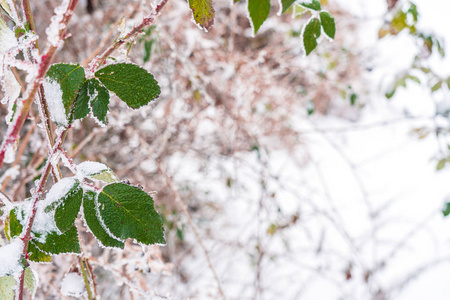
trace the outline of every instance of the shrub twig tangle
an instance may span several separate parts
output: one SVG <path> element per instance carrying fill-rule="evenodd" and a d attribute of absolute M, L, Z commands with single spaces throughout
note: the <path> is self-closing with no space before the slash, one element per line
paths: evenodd
<path fill-rule="evenodd" d="M 150 12 L 126 33 L 121 35 L 99 55 L 94 57 L 86 68 L 77 63 L 53 63 L 55 56 L 70 34 L 69 26 L 80 0 L 63 0 L 55 11 L 46 30 L 47 42 L 45 49 L 41 50 L 29 0 L 22 0 L 20 13 L 13 1 L 0 1 L 0 5 L 15 30 L 9 28 L 6 21 L 0 18 L 1 54 L 4 60 L 0 61 L 2 82 L 13 82 L 3 86 L 9 105 L 8 125 L 0 146 L 0 170 L 6 162 L 17 164 L 36 126 L 42 127 L 47 149 L 47 153 L 29 197 L 25 199 L 10 198 L 5 194 L 0 194 L 6 236 L 9 242 L 0 248 L 0 285 L 6 299 L 16 298 L 23 299 L 25 287 L 33 296 L 37 289 L 38 275 L 30 266 L 29 262 L 47 263 L 52 261 L 52 255 L 72 253 L 77 255 L 80 272 L 89 299 L 97 298 L 96 286 L 90 265 L 84 255 L 76 225 L 79 216 L 101 246 L 113 248 L 124 249 L 126 240 L 130 239 L 141 245 L 165 245 L 164 231 L 162 218 L 155 208 L 153 197 L 139 185 L 133 185 L 126 181 L 121 181 L 111 168 L 100 162 L 85 161 L 77 165 L 72 160 L 73 155 L 99 131 L 95 128 L 69 156 L 63 143 L 77 121 L 90 117 L 100 126 L 107 126 L 110 100 L 113 93 L 131 109 L 138 109 L 157 99 L 161 92 L 158 82 L 151 73 L 141 66 L 125 61 L 117 61 L 112 56 L 117 50 L 129 43 L 130 47 L 143 30 L 154 23 L 155 19 L 166 5 L 168 0 L 157 1 Z M 311 15 L 303 30 L 303 45 L 306 56 L 315 49 L 322 30 L 329 38 L 334 39 L 335 26 L 333 17 L 321 8 L 320 2 L 314 0 L 310 2 L 281 1 L 280 14 L 295 4 Z M 208 32 L 213 26 L 215 14 L 212 0 L 189 0 L 193 21 L 202 29 Z M 169 177 L 158 163 L 158 168 L 172 191 L 181 210 L 186 216 L 194 231 L 216 281 L 220 295 L 225 298 L 223 288 L 196 227 Z M 272 7 L 270 1 L 248 0 L 249 20 L 253 27 L 254 35 L 262 27 Z M 34 100 L 39 112 L 26 136 L 21 141 L 20 133 L 31 114 Z M 12 75 L 16 68 L 26 75 L 26 87 L 20 99 L 20 85 Z M 63 176 L 59 162 L 71 172 L 72 176 Z M 51 175 L 52 181 L 50 189 L 46 190 Z M 16 152 L 18 142 L 22 142 L 20 149 Z"/>

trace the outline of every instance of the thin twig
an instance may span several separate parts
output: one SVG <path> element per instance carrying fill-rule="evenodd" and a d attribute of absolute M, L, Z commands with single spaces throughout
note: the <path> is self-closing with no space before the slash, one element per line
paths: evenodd
<path fill-rule="evenodd" d="M 224 299 L 226 299 L 225 295 L 222 288 L 221 283 L 213 265 L 209 253 L 204 244 L 197 227 L 194 223 L 185 205 L 177 191 L 174 186 L 170 178 L 166 172 L 162 169 L 160 162 L 157 162 L 158 168 L 160 173 L 164 176 L 169 187 L 175 197 L 175 200 L 180 209 L 184 214 L 193 230 L 197 240 L 204 253 L 207 263 L 209 267 L 212 272 L 217 284 L 218 289 L 220 296 Z"/>
<path fill-rule="evenodd" d="M 157 5 L 154 11 L 148 16 L 143 18 L 142 22 L 134 27 L 129 33 L 122 38 L 117 39 L 108 49 L 104 51 L 102 55 L 101 55 L 95 59 L 91 63 L 90 71 L 93 72 L 100 67 L 111 54 L 116 51 L 119 47 L 125 43 L 131 38 L 138 34 L 147 26 L 152 24 L 155 16 L 157 16 L 169 0 L 162 0 L 159 5 Z"/>

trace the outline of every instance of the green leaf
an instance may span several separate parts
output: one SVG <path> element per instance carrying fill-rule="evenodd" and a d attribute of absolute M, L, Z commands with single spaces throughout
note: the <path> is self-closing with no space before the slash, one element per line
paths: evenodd
<path fill-rule="evenodd" d="M 406 75 L 406 78 L 411 80 L 419 84 L 421 83 L 419 78 L 415 77 L 417 76 L 409 75 L 410 74 Z"/>
<path fill-rule="evenodd" d="M 357 94 L 353 93 L 352 93 L 350 97 L 350 102 L 351 106 L 354 106 L 356 104 L 357 96 L 358 98 Z"/>
<path fill-rule="evenodd" d="M 98 217 L 98 211 L 96 207 L 95 202 L 97 197 L 97 193 L 91 191 L 87 191 L 84 195 L 83 200 L 83 208 L 84 218 L 89 229 L 96 238 L 103 246 L 107 247 L 124 248 L 124 243 L 121 241 L 116 239 L 108 234 L 107 232 L 103 227 Z"/>
<path fill-rule="evenodd" d="M 53 64 L 49 69 L 46 75 L 50 82 L 57 82 L 59 85 L 62 92 L 62 99 L 66 115 L 69 116 L 76 95 L 82 86 L 85 80 L 85 73 L 83 68 L 78 64 L 72 64 L 61 63 L 57 64 Z M 46 98 L 50 96 L 46 93 Z M 50 95 L 51 98 L 55 95 Z M 48 102 L 51 99 L 47 99 Z"/>
<path fill-rule="evenodd" d="M 86 177 L 92 180 L 102 181 L 108 183 L 118 182 L 119 180 L 113 171 L 108 167 L 104 164 L 98 162 L 86 161 L 78 165 L 78 171 L 83 175 L 81 176 Z"/>
<path fill-rule="evenodd" d="M 214 22 L 215 11 L 212 4 L 212 0 L 189 0 L 189 5 L 192 12 L 193 19 L 198 26 L 207 31 L 211 28 Z"/>
<path fill-rule="evenodd" d="M 74 253 L 80 253 L 80 247 L 79 243 L 77 230 L 75 226 L 73 226 L 68 230 L 60 235 L 56 232 L 52 232 L 48 234 L 46 238 L 45 243 L 41 243 L 36 240 L 32 240 L 38 248 L 40 250 L 47 253 L 51 254 Z"/>
<path fill-rule="evenodd" d="M 270 0 L 248 0 L 248 9 L 249 13 L 250 21 L 254 30 L 254 34 L 256 34 L 259 29 L 269 15 L 271 6 L 270 4 Z"/>
<path fill-rule="evenodd" d="M 89 102 L 90 98 L 89 96 L 88 81 L 90 80 L 86 80 L 83 85 L 79 91 L 77 97 L 74 109 L 73 118 L 73 120 L 80 119 L 84 119 L 88 114 L 90 110 L 89 106 Z"/>
<path fill-rule="evenodd" d="M 31 240 L 28 245 L 28 258 L 31 262 L 32 261 L 39 263 L 48 263 L 52 261 L 52 259 L 50 255 L 44 252 L 37 247 L 33 240 Z"/>
<path fill-rule="evenodd" d="M 19 207 L 16 207 L 10 211 L 8 226 L 9 226 L 9 231 L 10 239 L 20 235 L 23 229 L 23 227 L 18 219 L 17 215 L 19 212 Z M 27 251 L 28 253 L 28 259 L 35 262 L 51 262 L 51 256 L 43 252 L 34 244 L 34 240 L 31 240 L 28 245 Z M 23 210 L 20 210 L 21 215 L 22 213 L 21 219 L 24 219 L 24 214 Z"/>
<path fill-rule="evenodd" d="M 160 88 L 157 82 L 154 78 L 152 74 L 148 73 L 145 69 L 133 64 L 119 63 L 121 64 L 116 64 L 110 65 L 96 72 L 95 75 L 103 84 L 106 88 L 114 93 L 131 108 L 138 108 L 147 104 L 158 97 L 160 93 Z"/>
<path fill-rule="evenodd" d="M 16 284 L 16 280 L 11 276 L 7 276 L 9 277 L 0 277 L 0 300 L 14 300 L 14 288 Z"/>
<path fill-rule="evenodd" d="M 61 232 L 64 232 L 70 229 L 74 224 L 81 206 L 83 191 L 77 179 L 77 184 L 63 197 L 56 208 L 55 213 L 55 221 L 56 225 Z"/>
<path fill-rule="evenodd" d="M 442 81 L 437 82 L 435 85 L 434 84 L 431 88 L 431 92 L 435 92 L 440 89 L 442 85 Z"/>
<path fill-rule="evenodd" d="M 19 209 L 20 208 L 16 207 L 10 211 L 9 218 L 8 227 L 9 235 L 9 239 L 13 239 L 15 237 L 20 235 L 23 229 L 23 227 L 19 221 L 17 216 Z M 23 220 L 23 215 L 22 218 Z M 6 232 L 6 227 L 5 230 Z"/>
<path fill-rule="evenodd" d="M 437 163 L 436 170 L 438 171 L 444 168 L 446 163 L 448 162 L 448 159 L 447 158 L 439 160 L 438 165 Z"/>
<path fill-rule="evenodd" d="M 335 35 L 335 30 L 336 32 L 334 17 L 329 13 L 325 11 L 323 11 L 319 13 L 320 17 L 320 18 L 322 26 L 326 35 L 332 39 L 334 39 Z"/>
<path fill-rule="evenodd" d="M 107 123 L 107 118 L 109 99 L 110 98 L 109 91 L 95 78 L 90 78 L 92 79 L 86 80 L 78 94 L 77 102 L 75 108 L 74 115 L 74 119 L 83 119 L 89 113 L 90 107 L 93 115 L 101 124 L 106 125 Z"/>
<path fill-rule="evenodd" d="M 445 218 L 446 217 L 450 214 L 450 202 L 447 202 L 442 210 L 442 212 Z"/>
<path fill-rule="evenodd" d="M 321 10 L 321 5 L 319 1 L 317 0 L 313 0 L 310 2 L 299 2 L 298 4 L 303 6 L 309 9 L 317 11 Z"/>
<path fill-rule="evenodd" d="M 312 18 L 305 27 L 303 34 L 303 44 L 305 51 L 306 55 L 308 55 L 316 48 L 317 44 L 317 43 L 316 39 L 320 36 L 321 30 L 321 23 L 319 19 L 317 18 Z"/>
<path fill-rule="evenodd" d="M 285 13 L 288 8 L 292 6 L 291 5 L 296 1 L 294 0 L 281 0 L 281 13 Z"/>
<path fill-rule="evenodd" d="M 303 7 L 299 5 L 295 4 L 293 7 L 293 18 L 295 18 L 299 17 L 303 15 L 307 12 L 309 11 Z"/>
<path fill-rule="evenodd" d="M 32 296 L 31 298 L 33 299 L 35 294 L 37 290 L 38 280 L 37 273 L 32 271 L 31 267 L 27 267 L 25 270 L 24 279 L 24 285 Z"/>
<path fill-rule="evenodd" d="M 163 232 L 163 227 L 162 220 L 154 208 L 153 198 L 140 188 L 122 183 L 114 183 L 104 187 L 97 198 L 100 215 L 105 225 L 114 236 L 124 240 L 128 238 L 136 239 L 137 242 L 145 244 L 165 243 Z"/>

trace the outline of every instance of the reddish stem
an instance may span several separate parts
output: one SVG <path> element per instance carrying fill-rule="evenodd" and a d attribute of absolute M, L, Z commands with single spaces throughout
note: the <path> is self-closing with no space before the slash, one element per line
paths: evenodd
<path fill-rule="evenodd" d="M 58 155 L 58 150 L 61 146 L 65 138 L 70 127 L 70 126 L 64 130 L 58 138 L 54 146 L 51 150 L 48 158 L 43 170 L 43 172 L 37 184 L 33 194 L 32 212 L 29 220 L 27 225 L 25 229 L 25 234 L 22 238 L 23 242 L 24 242 L 23 253 L 22 253 L 25 258 L 28 258 L 28 245 L 31 238 L 31 231 L 34 220 L 36 215 L 37 209 L 37 204 L 44 190 L 45 184 L 52 169 L 52 163 L 54 156 Z M 19 281 L 19 295 L 18 299 L 22 300 L 23 298 L 24 278 L 25 268 L 21 274 Z"/>
<path fill-rule="evenodd" d="M 20 130 L 28 116 L 28 112 L 35 97 L 37 92 L 40 87 L 49 68 L 58 47 L 56 46 L 50 45 L 44 55 L 42 55 L 40 64 L 38 74 L 34 80 L 32 86 L 26 91 L 27 98 L 22 101 L 22 108 L 17 116 L 9 127 L 5 136 L 0 146 L 0 169 L 2 168 L 6 151 L 19 137 Z M 67 25 L 71 18 L 79 0 L 71 0 L 62 20 L 60 24 L 65 25 L 60 27 L 59 36 L 61 40 L 64 36 L 66 31 Z"/>

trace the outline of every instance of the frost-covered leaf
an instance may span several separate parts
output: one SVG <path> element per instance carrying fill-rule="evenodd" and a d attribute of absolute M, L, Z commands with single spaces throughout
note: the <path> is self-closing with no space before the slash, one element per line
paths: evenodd
<path fill-rule="evenodd" d="M 8 17 L 12 19 L 11 15 L 12 15 L 11 9 L 10 8 L 8 4 L 5 0 L 0 0 L 0 5 L 2 9 L 8 16 Z"/>
<path fill-rule="evenodd" d="M 73 226 L 81 206 L 82 197 L 83 191 L 78 180 L 72 177 L 68 178 L 64 178 L 53 185 L 47 194 L 45 199 L 42 204 L 45 208 L 45 213 L 48 213 L 47 219 L 52 217 L 51 213 L 54 209 L 54 221 L 57 228 L 62 232 L 64 232 Z M 36 232 L 38 231 L 33 223 L 33 231 Z M 52 220 L 47 220 L 49 224 L 46 226 L 51 226 Z"/>
<path fill-rule="evenodd" d="M 96 72 L 95 75 L 107 89 L 113 92 L 131 108 L 138 108 L 147 104 L 158 97 L 160 93 L 160 88 L 153 76 L 144 69 L 134 64 L 121 63 L 110 65 Z"/>
<path fill-rule="evenodd" d="M 19 96 L 21 91 L 21 87 L 19 83 L 13 73 L 10 69 L 6 69 L 8 70 L 5 70 L 5 76 L 4 80 L 5 80 L 4 86 L 2 86 L 3 90 L 4 90 L 5 94 L 9 101 L 15 101 Z"/>
<path fill-rule="evenodd" d="M 33 299 L 35 294 L 39 283 L 38 274 L 31 269 L 31 267 L 27 267 L 25 270 L 24 279 L 24 285 L 32 296 Z"/>
<path fill-rule="evenodd" d="M 17 46 L 17 40 L 13 31 L 9 28 L 4 20 L 3 20 L 0 15 L 0 55 L 4 54 L 14 47 Z"/>
<path fill-rule="evenodd" d="M 55 231 L 48 234 L 44 243 L 38 242 L 37 240 L 33 240 L 37 247 L 44 252 L 51 254 L 74 253 L 80 253 L 80 247 L 79 243 L 77 230 L 75 226 L 73 226 L 68 230 L 60 235 Z"/>
<path fill-rule="evenodd" d="M 3 277 L 11 275 L 16 275 L 23 270 L 22 262 L 23 242 L 19 237 L 13 239 L 10 243 L 4 246 L 0 247 L 0 277 Z"/>
<path fill-rule="evenodd" d="M 0 277 L 0 300 L 14 300 L 14 289 L 13 289 L 16 284 L 16 280 L 11 276 L 7 276 L 9 277 Z"/>
<path fill-rule="evenodd" d="M 112 170 L 104 164 L 97 162 L 90 161 L 86 161 L 78 165 L 78 172 L 80 172 L 82 176 L 90 179 L 102 181 L 106 183 L 111 183 L 119 181 L 119 180 Z"/>
<path fill-rule="evenodd" d="M 19 221 L 17 216 L 19 209 L 20 208 L 16 207 L 10 211 L 8 223 L 8 227 L 7 229 L 5 225 L 5 233 L 7 230 L 9 238 L 8 239 L 10 240 L 15 237 L 20 235 L 22 231 L 23 227 Z"/>
<path fill-rule="evenodd" d="M 320 1 L 316 0 L 311 0 L 313 1 L 303 1 L 298 3 L 298 4 L 303 6 L 309 9 L 317 11 L 321 10 L 321 6 Z"/>
<path fill-rule="evenodd" d="M 299 17 L 303 15 L 307 12 L 308 12 L 308 10 L 302 6 L 297 4 L 295 4 L 293 10 L 292 17 L 294 18 Z"/>
<path fill-rule="evenodd" d="M 19 219 L 23 220 L 24 218 L 23 214 L 25 213 L 17 207 L 10 211 L 9 220 L 8 225 L 9 223 L 9 234 L 11 239 L 20 235 L 23 229 L 23 225 L 20 223 Z M 51 262 L 51 257 L 47 254 L 39 250 L 32 239 L 28 244 L 28 259 L 35 262 Z"/>
<path fill-rule="evenodd" d="M 51 66 L 48 71 L 46 80 L 44 83 L 45 96 L 47 101 L 52 121 L 56 122 L 59 125 L 68 126 L 68 122 L 67 118 L 71 112 L 73 102 L 77 93 L 82 86 L 85 80 L 85 73 L 83 68 L 78 64 L 73 64 L 59 63 Z"/>
<path fill-rule="evenodd" d="M 146 244 L 165 243 L 164 237 L 162 220 L 154 208 L 153 198 L 144 191 L 137 187 L 121 183 L 114 183 L 104 187 L 97 197 L 99 212 L 104 224 L 112 234 L 116 237 L 124 240 L 128 238 L 136 239 L 140 243 Z"/>
<path fill-rule="evenodd" d="M 269 15 L 271 6 L 270 4 L 270 0 L 248 0 L 248 10 L 251 24 L 253 29 L 253 33 L 256 34 L 259 29 Z"/>
<path fill-rule="evenodd" d="M 206 31 L 210 29 L 213 25 L 214 21 L 215 12 L 213 7 L 212 0 L 189 0 L 189 4 L 192 14 L 194 20 L 196 24 Z"/>
<path fill-rule="evenodd" d="M 335 35 L 335 30 L 336 32 L 334 17 L 329 13 L 325 11 L 321 11 L 323 12 L 320 12 L 320 18 L 322 26 L 326 35 L 332 39 L 334 39 Z"/>
<path fill-rule="evenodd" d="M 306 55 L 310 54 L 316 47 L 317 43 L 316 39 L 320 36 L 321 30 L 321 24 L 319 19 L 317 18 L 312 18 L 305 27 L 303 33 L 303 44 L 305 51 Z"/>
<path fill-rule="evenodd" d="M 106 247 L 114 247 L 124 249 L 124 243 L 121 241 L 116 239 L 109 235 L 102 225 L 98 217 L 98 211 L 96 207 L 95 201 L 98 194 L 92 191 L 88 191 L 84 194 L 83 201 L 83 208 L 84 218 L 89 229 L 101 244 Z"/>
<path fill-rule="evenodd" d="M 109 99 L 110 98 L 109 91 L 95 78 L 90 78 L 92 79 L 86 80 L 78 94 L 77 102 L 75 106 L 74 115 L 74 119 L 83 119 L 89 113 L 90 107 L 94 117 L 100 122 L 105 125 L 107 124 L 107 118 Z"/>
<path fill-rule="evenodd" d="M 281 8 L 280 10 L 282 14 L 283 13 L 287 11 L 286 10 L 296 1 L 294 0 L 280 0 Z"/>
<path fill-rule="evenodd" d="M 39 263 L 50 263 L 52 260 L 51 256 L 38 248 L 33 240 L 31 240 L 28 245 L 28 259 L 31 261 Z"/>
<path fill-rule="evenodd" d="M 55 213 L 55 221 L 56 225 L 61 232 L 64 232 L 70 229 L 74 224 L 81 206 L 82 198 L 83 194 L 83 190 L 77 180 L 77 183 L 62 199 L 59 204 L 56 208 Z"/>

